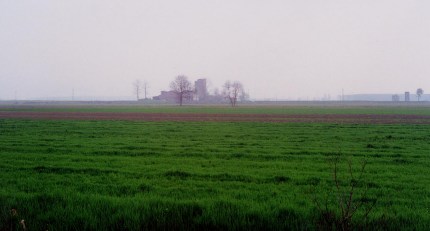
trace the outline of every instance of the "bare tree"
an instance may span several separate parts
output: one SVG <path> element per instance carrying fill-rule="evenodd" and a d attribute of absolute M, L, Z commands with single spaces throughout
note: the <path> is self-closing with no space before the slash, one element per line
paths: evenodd
<path fill-rule="evenodd" d="M 243 86 L 240 82 L 236 81 L 232 82 L 230 81 L 228 81 L 224 84 L 223 89 L 223 95 L 229 102 L 232 107 L 235 107 L 237 104 L 237 100 L 241 98 L 244 92 L 243 90 Z"/>
<path fill-rule="evenodd" d="M 148 87 L 148 82 L 145 80 L 143 83 L 142 87 L 144 92 L 144 98 L 146 101 L 147 97 L 147 94 L 149 86 Z"/>
<path fill-rule="evenodd" d="M 249 101 L 250 98 L 249 93 L 244 90 L 243 91 L 240 97 L 240 101 L 244 102 L 245 101 Z"/>
<path fill-rule="evenodd" d="M 133 86 L 133 91 L 134 95 L 136 95 L 137 102 L 139 100 L 139 96 L 141 92 L 142 88 L 142 83 L 141 81 L 136 79 L 132 84 Z"/>
<path fill-rule="evenodd" d="M 365 224 L 368 220 L 369 215 L 375 206 L 378 198 L 370 197 L 368 194 L 368 190 L 367 183 L 365 179 L 365 169 L 367 162 L 364 160 L 361 164 L 359 170 L 353 170 L 352 161 L 350 160 L 347 161 L 347 174 L 340 174 L 339 163 L 340 165 L 340 157 L 337 156 L 332 159 L 333 164 L 332 177 L 335 190 L 327 193 L 322 201 L 314 195 L 313 201 L 319 211 L 321 216 L 318 220 L 319 229 L 324 230 L 349 230 L 354 230 L 358 228 L 353 226 L 353 217 L 361 210 L 361 218 Z M 341 180 L 340 175 L 344 175 L 349 176 L 345 179 Z M 329 199 L 332 195 L 336 198 L 333 200 Z M 311 190 L 315 193 L 315 189 Z M 333 205 L 335 209 L 333 211 Z"/>
<path fill-rule="evenodd" d="M 420 100 L 420 99 L 423 94 L 424 93 L 422 88 L 418 88 L 416 92 L 418 99 L 419 102 Z"/>
<path fill-rule="evenodd" d="M 170 83 L 170 87 L 172 91 L 176 94 L 176 99 L 180 106 L 182 106 L 184 101 L 184 100 L 188 100 L 192 99 L 193 93 L 193 88 L 191 83 L 186 76 L 182 75 L 180 75 L 175 78 L 175 80 Z"/>

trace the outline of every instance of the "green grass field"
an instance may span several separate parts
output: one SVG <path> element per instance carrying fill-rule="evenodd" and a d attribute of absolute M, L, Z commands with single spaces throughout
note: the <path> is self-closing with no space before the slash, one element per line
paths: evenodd
<path fill-rule="evenodd" d="M 375 207 L 369 214 L 369 219 L 363 220 L 363 209 L 353 217 L 354 227 L 379 230 L 429 230 L 430 223 L 430 125 L 398 124 L 277 123 L 237 122 L 154 122 L 112 121 L 69 121 L 0 119 L 0 230 L 9 228 L 15 220 L 24 219 L 29 230 L 267 230 L 317 230 L 320 216 L 313 199 L 327 203 L 331 210 L 338 211 L 332 178 L 333 168 L 329 160 L 340 154 L 342 187 L 348 184 L 346 160 L 353 160 L 353 171 L 358 174 L 360 161 L 367 160 L 364 178 L 358 185 L 357 196 L 367 189 L 367 194 L 358 200 L 376 201 Z M 176 107 L 90 108 L 63 108 L 54 110 L 167 112 L 177 111 L 215 113 L 224 113 L 232 110 L 236 113 L 358 113 L 429 114 L 429 108 L 314 108 L 300 107 L 290 111 L 286 108 L 259 108 L 255 107 L 234 109 L 188 107 L 180 110 Z M 11 216 L 10 209 L 18 210 L 18 216 Z M 53 110 L 44 108 L 24 110 Z"/>
<path fill-rule="evenodd" d="M 116 112 L 120 113 L 129 112 L 154 113 L 215 113 L 228 114 L 232 113 L 245 114 L 259 114 L 263 113 L 268 114 L 393 114 L 430 115 L 430 107 L 426 104 L 420 106 L 414 105 L 393 105 L 389 104 L 383 105 L 368 105 L 356 106 L 347 103 L 343 104 L 337 104 L 329 106 L 323 106 L 289 105 L 281 105 L 277 106 L 265 105 L 242 105 L 237 108 L 219 105 L 209 106 L 190 105 L 181 107 L 177 106 L 137 105 L 115 105 L 111 106 L 101 105 L 75 105 L 65 106 L 47 105 L 41 106 L 42 105 L 31 106 L 33 105 L 0 106 L 0 111 L 21 111 L 44 112 Z"/>

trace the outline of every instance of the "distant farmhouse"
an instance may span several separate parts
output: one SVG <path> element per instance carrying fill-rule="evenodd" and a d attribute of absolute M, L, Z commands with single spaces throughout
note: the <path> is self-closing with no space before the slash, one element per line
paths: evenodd
<path fill-rule="evenodd" d="M 217 94 L 213 95 L 209 94 L 208 90 L 207 89 L 207 80 L 203 78 L 201 79 L 197 79 L 194 83 L 194 89 L 193 96 L 188 99 L 185 99 L 185 102 L 190 103 L 220 103 L 225 101 L 225 100 L 221 95 Z M 160 95 L 156 96 L 153 97 L 153 100 L 157 100 L 162 101 L 169 103 L 176 103 L 177 99 L 177 94 L 173 91 L 161 91 Z"/>
<path fill-rule="evenodd" d="M 176 101 L 176 93 L 173 91 L 161 91 L 161 94 L 157 96 L 152 97 L 154 98 L 152 99 L 157 100 L 168 102 L 172 102 L 172 103 Z"/>

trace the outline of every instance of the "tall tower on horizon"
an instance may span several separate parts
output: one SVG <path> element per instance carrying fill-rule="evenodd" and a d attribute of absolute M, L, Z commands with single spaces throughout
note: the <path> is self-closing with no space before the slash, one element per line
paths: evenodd
<path fill-rule="evenodd" d="M 199 79 L 195 81 L 195 89 L 196 93 L 197 101 L 202 101 L 206 100 L 208 94 L 207 91 L 206 79 Z"/>

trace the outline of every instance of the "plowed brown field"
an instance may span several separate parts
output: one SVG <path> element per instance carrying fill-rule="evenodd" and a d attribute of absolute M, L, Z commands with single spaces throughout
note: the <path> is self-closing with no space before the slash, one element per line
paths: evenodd
<path fill-rule="evenodd" d="M 333 114 L 329 115 L 325 114 L 298 114 L 294 115 L 288 114 L 217 114 L 191 113 L 114 113 L 96 112 L 92 113 L 82 112 L 0 112 L 0 118 L 40 119 L 67 120 L 121 120 L 144 121 L 192 121 L 237 122 L 305 122 L 328 123 L 361 123 L 372 124 L 376 123 L 381 124 L 397 124 L 401 123 L 410 124 L 430 124 L 430 116 L 416 115 L 378 115 L 356 114 Z"/>

